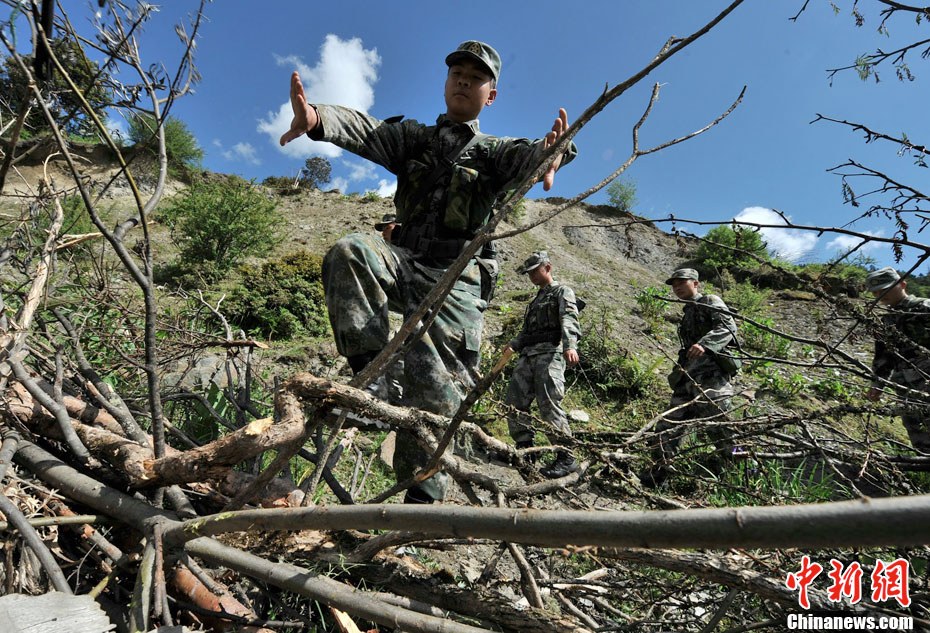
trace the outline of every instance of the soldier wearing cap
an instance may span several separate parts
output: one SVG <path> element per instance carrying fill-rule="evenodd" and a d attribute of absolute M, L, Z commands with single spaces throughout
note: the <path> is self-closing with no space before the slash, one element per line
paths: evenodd
<path fill-rule="evenodd" d="M 579 360 L 577 348 L 580 335 L 576 297 L 571 288 L 553 280 L 551 263 L 547 251 L 539 251 L 532 254 L 516 271 L 520 274 L 526 274 L 532 283 L 539 288 L 536 296 L 527 307 L 521 332 L 508 346 L 520 355 L 510 381 L 505 403 L 513 407 L 514 411 L 508 419 L 510 433 L 518 450 L 534 446 L 534 431 L 528 413 L 534 399 L 537 403 L 541 419 L 563 436 L 571 436 L 572 432 L 561 404 L 564 394 L 564 373 L 566 365 L 575 366 Z M 560 478 L 578 470 L 579 466 L 573 456 L 565 450 L 560 450 L 552 464 L 540 471 L 547 478 Z M 556 438 L 550 437 L 550 444 L 559 444 Z"/>
<path fill-rule="evenodd" d="M 901 416 L 912 446 L 922 453 L 930 454 L 930 426 L 928 422 L 930 398 L 930 354 L 927 350 L 930 345 L 930 299 L 909 295 L 906 291 L 907 282 L 890 266 L 868 273 L 866 280 L 866 289 L 890 310 L 882 317 L 883 331 L 876 339 L 873 363 L 874 380 L 866 396 L 874 402 L 881 398 L 883 384 L 892 383 L 904 403 L 907 412 Z"/>
<path fill-rule="evenodd" d="M 306 134 L 312 139 L 328 141 L 376 163 L 397 175 L 396 215 L 401 227 L 392 234 L 390 244 L 369 234 L 353 234 L 340 239 L 324 257 L 323 280 L 327 305 L 338 351 L 358 373 L 389 341 L 388 302 L 402 302 L 405 316 L 413 312 L 466 245 L 489 219 L 495 199 L 515 187 L 537 168 L 546 149 L 556 143 L 569 125 L 563 108 L 546 137 L 536 140 L 488 136 L 479 131 L 478 114 L 497 99 L 502 59 L 492 47 L 482 42 L 465 41 L 444 59 L 448 68 L 444 91 L 446 111 L 433 126 L 400 117 L 384 120 L 341 106 L 308 104 L 299 75 L 292 74 L 290 96 L 294 115 L 289 131 L 280 137 L 282 145 Z M 430 328 L 406 354 L 403 404 L 447 416 L 454 413 L 469 387 L 478 364 L 483 317 L 488 295 L 483 293 L 478 257 L 467 264 Z M 427 456 L 407 433 L 399 433 L 394 462 L 399 479 L 407 479 L 426 461 Z M 409 490 L 404 501 L 428 503 L 444 497 L 448 476 L 442 472 Z M 557 167 L 575 157 L 575 146 L 556 158 L 543 179 L 546 191 L 551 187 Z"/>
<path fill-rule="evenodd" d="M 375 230 L 380 232 L 383 238 L 387 242 L 391 242 L 392 232 L 401 225 L 397 223 L 395 214 L 390 213 L 383 215 L 382 220 L 374 225 Z"/>
<path fill-rule="evenodd" d="M 657 423 L 652 454 L 655 464 L 640 477 L 645 485 L 656 486 L 667 478 L 669 464 L 675 453 L 684 433 L 683 422 L 698 419 L 709 419 L 717 424 L 726 418 L 733 392 L 729 374 L 721 368 L 720 355 L 732 355 L 731 347 L 735 345 L 736 325 L 727 306 L 719 296 L 711 294 L 704 295 L 699 291 L 700 281 L 698 270 L 684 267 L 674 271 L 666 282 L 678 299 L 686 302 L 678 329 L 678 337 L 681 345 L 676 366 L 669 376 L 669 383 L 673 391 L 669 408 L 675 410 Z M 719 453 L 728 454 L 730 447 L 727 433 L 719 427 L 711 427 L 710 435 Z"/>

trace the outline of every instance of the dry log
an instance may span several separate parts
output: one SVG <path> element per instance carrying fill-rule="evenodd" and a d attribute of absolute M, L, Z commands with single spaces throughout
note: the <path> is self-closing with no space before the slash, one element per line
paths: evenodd
<path fill-rule="evenodd" d="M 213 592 L 192 573 L 184 567 L 179 565 L 174 570 L 171 580 L 172 587 L 181 595 L 188 599 L 200 608 L 211 612 L 224 613 L 252 620 L 258 619 L 255 613 L 237 600 L 230 594 L 218 595 Z M 262 627 L 246 626 L 238 626 L 227 620 L 208 618 L 204 618 L 220 630 L 228 630 L 232 628 L 243 633 L 276 633 L 274 630 Z"/>

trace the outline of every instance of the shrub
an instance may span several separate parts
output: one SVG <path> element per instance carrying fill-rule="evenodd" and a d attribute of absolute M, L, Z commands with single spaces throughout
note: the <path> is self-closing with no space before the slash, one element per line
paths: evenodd
<path fill-rule="evenodd" d="M 709 231 L 704 237 L 696 255 L 705 267 L 719 270 L 734 267 L 753 269 L 759 266 L 756 258 L 768 259 L 769 255 L 767 247 L 759 231 L 747 227 L 720 225 Z"/>
<path fill-rule="evenodd" d="M 623 402 L 649 393 L 657 385 L 657 377 L 654 371 L 661 363 L 661 359 L 653 359 L 641 354 L 637 355 L 622 347 L 613 335 L 612 328 L 606 318 L 606 314 L 602 314 L 598 322 L 588 329 L 580 341 L 579 352 L 583 364 L 585 376 L 599 398 Z"/>
<path fill-rule="evenodd" d="M 740 327 L 744 344 L 748 348 L 758 351 L 764 356 L 774 358 L 787 359 L 792 343 L 792 341 L 766 329 L 775 329 L 775 324 L 772 318 L 757 318 L 758 326 L 747 321 L 743 322 Z"/>
<path fill-rule="evenodd" d="M 180 248 L 180 268 L 201 273 L 208 280 L 221 275 L 248 256 L 259 254 L 274 246 L 278 240 L 278 228 L 282 221 L 276 202 L 269 199 L 248 182 L 235 177 L 193 183 L 189 188 L 172 199 L 162 211 L 159 217 L 170 226 L 172 236 Z"/>
<path fill-rule="evenodd" d="M 321 278 L 322 258 L 307 251 L 298 251 L 276 260 L 266 262 L 258 266 L 243 266 L 243 285 L 232 293 L 226 305 L 226 312 L 231 321 L 248 331 L 259 333 L 266 337 L 288 338 L 304 334 L 315 336 L 323 335 L 327 332 L 328 324 Z"/>
<path fill-rule="evenodd" d="M 750 281 L 745 281 L 734 285 L 727 291 L 725 299 L 727 304 L 745 316 L 752 317 L 763 314 L 767 309 L 767 304 L 771 291 L 756 288 Z"/>
<path fill-rule="evenodd" d="M 176 177 L 184 175 L 199 166 L 203 158 L 204 152 L 197 143 L 196 139 L 183 122 L 175 117 L 170 116 L 164 121 L 165 147 L 169 170 L 169 174 Z M 153 155 L 157 155 L 158 146 L 157 122 L 154 116 L 147 114 L 134 114 L 128 119 L 129 129 L 129 138 L 136 146 Z"/>
<path fill-rule="evenodd" d="M 795 372 L 787 375 L 772 362 L 768 361 L 758 365 L 754 371 L 755 375 L 759 378 L 759 385 L 760 389 L 770 392 L 779 400 L 788 401 L 810 385 L 808 381 L 802 374 Z"/>
<path fill-rule="evenodd" d="M 71 39 L 52 38 L 50 44 L 52 51 L 80 91 L 80 95 L 85 99 L 97 117 L 104 121 L 107 117 L 107 107 L 112 103 L 113 97 L 101 75 L 106 76 L 107 69 L 101 69 L 97 63 L 88 59 L 79 43 Z M 81 105 L 81 101 L 62 75 L 56 71 L 48 78 L 43 86 L 43 93 L 47 95 L 49 110 L 58 125 L 67 135 L 94 140 L 98 139 L 98 131 L 91 118 Z M 5 56 L 0 64 L 0 92 L 3 96 L 4 108 L 15 114 L 34 99 L 25 74 L 13 56 Z M 49 125 L 42 110 L 32 106 L 26 119 L 24 132 L 31 130 L 33 134 L 41 135 L 49 132 Z M 31 68 L 34 57 L 28 54 L 23 59 L 27 67 Z M 31 135 L 27 133 L 22 135 L 23 141 Z"/>
<path fill-rule="evenodd" d="M 303 181 L 298 180 L 285 176 L 270 176 L 262 180 L 261 184 L 270 189 L 274 189 L 277 194 L 284 195 L 288 195 L 298 193 L 301 189 L 301 185 Z"/>
<path fill-rule="evenodd" d="M 635 182 L 628 180 L 622 180 L 618 178 L 608 185 L 607 190 L 609 204 L 624 213 L 631 213 L 633 208 L 637 203 Z"/>
<path fill-rule="evenodd" d="M 668 307 L 668 303 L 662 299 L 668 294 L 665 288 L 650 286 L 636 292 L 635 299 L 640 313 L 650 330 L 654 330 L 664 317 Z"/>

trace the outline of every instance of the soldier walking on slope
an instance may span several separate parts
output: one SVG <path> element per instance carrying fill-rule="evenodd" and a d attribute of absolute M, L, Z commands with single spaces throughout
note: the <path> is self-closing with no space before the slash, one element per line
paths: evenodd
<path fill-rule="evenodd" d="M 505 402 L 516 410 L 508 419 L 510 433 L 518 449 L 533 447 L 535 431 L 528 421 L 528 413 L 533 401 L 537 402 L 541 419 L 563 436 L 571 436 L 572 432 L 561 404 L 564 394 L 564 373 L 566 365 L 573 366 L 579 362 L 577 347 L 580 334 L 576 297 L 571 288 L 553 280 L 551 263 L 547 251 L 540 251 L 532 254 L 516 271 L 521 274 L 527 274 L 531 282 L 539 288 L 536 296 L 526 309 L 522 331 L 508 346 L 520 355 L 510 381 Z M 547 478 L 560 478 L 578 470 L 580 465 L 567 450 L 559 450 L 554 463 L 540 471 Z M 550 444 L 559 444 L 550 437 Z"/>
<path fill-rule="evenodd" d="M 736 344 L 736 325 L 727 306 L 718 295 L 700 293 L 699 273 L 692 268 L 676 269 L 666 282 L 678 299 L 686 302 L 678 329 L 678 335 L 681 346 L 678 356 L 678 362 L 669 377 L 669 383 L 673 391 L 669 407 L 677 409 L 656 424 L 652 456 L 654 464 L 639 477 L 643 484 L 654 487 L 662 483 L 669 474 L 668 465 L 676 452 L 685 430 L 682 423 L 690 420 L 705 419 L 712 425 L 726 419 L 733 390 L 729 380 L 738 367 L 732 351 L 727 349 Z M 730 450 L 729 433 L 720 427 L 711 426 L 709 433 L 720 457 L 726 457 Z"/>
<path fill-rule="evenodd" d="M 866 396 L 874 402 L 880 399 L 885 381 L 893 383 L 908 410 L 901 418 L 912 445 L 918 452 L 930 454 L 930 405 L 930 352 L 930 299 L 909 295 L 906 291 L 907 282 L 890 266 L 867 274 L 866 287 L 890 312 L 881 318 L 885 331 L 876 339 L 873 366 L 875 378 Z"/>

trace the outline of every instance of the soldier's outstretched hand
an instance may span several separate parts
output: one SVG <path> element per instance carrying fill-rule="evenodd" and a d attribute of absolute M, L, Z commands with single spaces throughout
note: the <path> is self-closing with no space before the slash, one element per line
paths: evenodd
<path fill-rule="evenodd" d="M 318 125 L 319 119 L 315 109 L 307 101 L 303 86 L 297 71 L 294 71 L 291 76 L 290 87 L 290 101 L 294 115 L 290 125 L 290 129 L 281 136 L 280 142 L 282 146 L 314 129 Z"/>
<path fill-rule="evenodd" d="M 555 144 L 568 128 L 567 112 L 564 108 L 560 108 L 558 118 L 555 119 L 551 130 L 546 136 L 544 140 L 544 147 L 548 148 Z M 543 187 L 545 191 L 549 191 L 554 181 L 555 174 L 561 163 L 563 154 L 559 154 L 554 160 L 545 174 L 543 178 Z"/>

